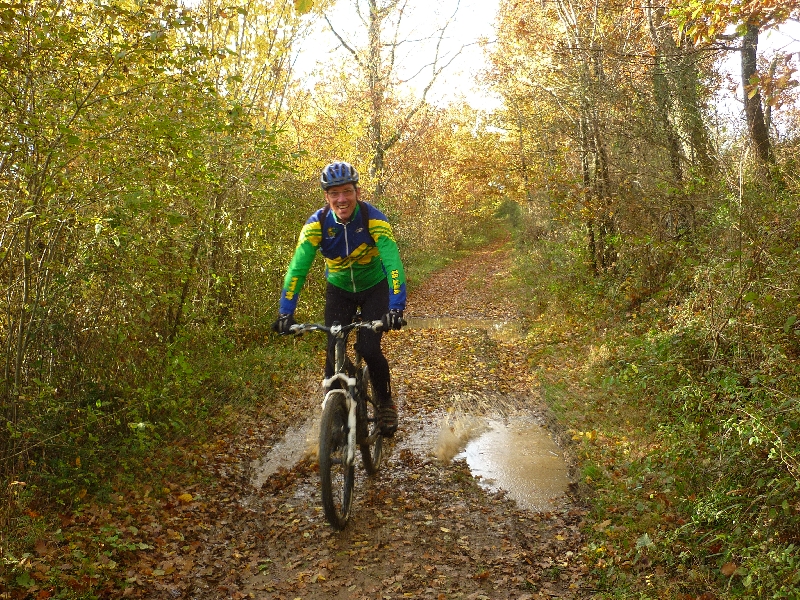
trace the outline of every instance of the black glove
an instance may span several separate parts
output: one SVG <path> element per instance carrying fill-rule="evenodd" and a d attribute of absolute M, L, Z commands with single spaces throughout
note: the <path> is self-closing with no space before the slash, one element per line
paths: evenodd
<path fill-rule="evenodd" d="M 291 333 L 290 330 L 291 326 L 296 324 L 293 314 L 280 314 L 278 318 L 272 326 L 272 330 L 282 335 Z"/>
<path fill-rule="evenodd" d="M 383 327 L 386 330 L 400 330 L 404 323 L 403 318 L 403 311 L 399 309 L 392 309 L 382 317 Z"/>

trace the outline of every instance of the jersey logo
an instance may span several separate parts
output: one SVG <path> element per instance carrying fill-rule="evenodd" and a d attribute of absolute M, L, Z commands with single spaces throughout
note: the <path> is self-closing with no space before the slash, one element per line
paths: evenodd
<path fill-rule="evenodd" d="M 337 232 L 336 228 L 332 227 L 329 227 L 327 231 L 327 236 L 330 240 L 330 238 L 334 238 Z"/>

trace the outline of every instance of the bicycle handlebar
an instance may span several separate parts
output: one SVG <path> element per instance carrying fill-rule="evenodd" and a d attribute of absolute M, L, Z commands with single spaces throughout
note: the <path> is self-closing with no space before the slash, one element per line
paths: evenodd
<path fill-rule="evenodd" d="M 314 323 L 305 323 L 295 324 L 290 327 L 290 333 L 296 335 L 300 335 L 308 331 L 312 331 L 319 330 L 334 336 L 348 332 L 353 329 L 364 328 L 370 329 L 376 332 L 380 331 L 384 331 L 384 323 L 380 320 L 363 322 L 356 322 L 346 325 L 334 325 L 329 327 L 322 324 Z"/>

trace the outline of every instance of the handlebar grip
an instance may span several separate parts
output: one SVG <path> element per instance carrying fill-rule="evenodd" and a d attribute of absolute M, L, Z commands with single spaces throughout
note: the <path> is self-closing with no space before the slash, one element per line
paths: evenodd
<path fill-rule="evenodd" d="M 371 322 L 372 327 L 377 331 L 381 331 L 385 332 L 392 330 L 386 327 L 382 320 L 376 320 Z M 401 321 L 402 326 L 407 326 L 408 322 L 403 318 Z"/>

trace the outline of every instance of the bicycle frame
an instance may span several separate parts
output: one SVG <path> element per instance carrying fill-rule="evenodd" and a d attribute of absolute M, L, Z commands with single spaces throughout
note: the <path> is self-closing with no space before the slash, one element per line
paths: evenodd
<path fill-rule="evenodd" d="M 334 375 L 323 380 L 323 388 L 328 390 L 325 394 L 321 407 L 323 411 L 329 398 L 334 394 L 344 394 L 348 411 L 348 449 L 345 461 L 348 466 L 354 464 L 357 441 L 357 402 L 355 396 L 357 381 L 356 377 L 352 377 L 345 373 L 347 340 L 351 332 L 366 328 L 376 331 L 383 327 L 382 321 L 377 320 L 369 322 L 356 321 L 348 325 L 335 324 L 329 327 L 319 324 L 297 324 L 292 326 L 291 331 L 297 335 L 310 331 L 320 330 L 335 338 Z M 354 366 L 359 369 L 363 359 L 356 348 Z M 370 443 L 380 434 L 376 432 L 365 440 Z M 332 389 L 333 384 L 340 380 L 344 387 Z"/>
<path fill-rule="evenodd" d="M 334 373 L 322 381 L 326 391 L 322 405 L 319 440 L 319 455 L 321 500 L 326 519 L 336 529 L 344 529 L 349 520 L 354 492 L 355 478 L 356 446 L 360 448 L 364 468 L 368 475 L 375 475 L 379 468 L 382 455 L 383 438 L 378 426 L 376 406 L 367 380 L 368 368 L 359 352 L 357 342 L 353 364 L 347 357 L 348 336 L 353 330 L 358 334 L 363 327 L 378 331 L 384 328 L 381 320 L 365 322 L 357 320 L 348 325 L 298 324 L 291 327 L 290 332 L 296 334 L 317 330 L 326 333 L 333 338 L 334 364 Z M 356 372 L 349 370 L 352 365 Z"/>
<path fill-rule="evenodd" d="M 335 339 L 335 373 L 330 377 L 323 380 L 323 388 L 328 390 L 325 395 L 322 404 L 322 411 L 332 394 L 344 393 L 348 410 L 348 448 L 345 460 L 346 465 L 352 465 L 355 460 L 356 436 L 356 412 L 357 404 L 355 397 L 356 378 L 346 374 L 344 370 L 346 362 L 346 346 L 348 335 L 353 329 L 343 330 L 342 325 L 333 325 L 329 332 Z M 341 381 L 346 388 L 332 389 L 333 384 L 337 381 Z M 356 350 L 354 365 L 360 366 L 361 358 Z"/>

